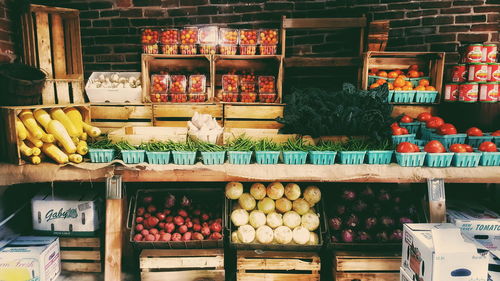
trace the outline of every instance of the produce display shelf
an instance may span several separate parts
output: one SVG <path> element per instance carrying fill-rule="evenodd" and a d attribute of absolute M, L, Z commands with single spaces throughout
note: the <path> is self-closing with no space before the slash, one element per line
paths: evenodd
<path fill-rule="evenodd" d="M 68 165 L 64 166 L 48 163 L 20 166 L 4 163 L 0 163 L 0 186 L 25 183 L 61 181 L 104 181 L 108 177 L 118 174 L 122 176 L 124 182 L 174 182 L 178 181 L 193 182 L 260 181 L 269 182 L 273 181 L 316 182 L 365 182 L 398 183 L 423 183 L 429 178 L 442 178 L 448 183 L 500 183 L 500 167 L 490 166 L 484 166 L 473 168 L 458 168 L 454 167 L 442 168 L 416 167 L 402 167 L 396 164 L 382 165 L 288 165 L 284 164 L 270 165 L 234 165 L 230 164 L 216 165 L 203 165 L 199 163 L 192 165 L 154 165 L 142 164 L 125 166 L 106 163 L 86 163 L 79 165 Z"/>

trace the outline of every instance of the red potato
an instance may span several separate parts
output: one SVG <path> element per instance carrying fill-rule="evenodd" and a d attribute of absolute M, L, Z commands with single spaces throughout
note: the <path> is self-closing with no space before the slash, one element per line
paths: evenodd
<path fill-rule="evenodd" d="M 204 226 L 203 228 L 202 226 L 201 233 L 202 235 L 206 237 L 210 235 L 211 232 L 209 227 L 208 226 Z"/>
<path fill-rule="evenodd" d="M 146 220 L 148 226 L 152 228 L 153 227 L 157 226 L 159 222 L 159 219 L 156 217 L 152 217 L 154 216 L 150 217 Z"/>
<path fill-rule="evenodd" d="M 194 222 L 188 221 L 184 224 L 188 227 L 186 228 L 190 228 L 189 229 L 193 227 L 194 224 L 192 223 Z"/>
<path fill-rule="evenodd" d="M 149 230 L 145 229 L 144 228 L 141 232 L 141 233 L 145 238 L 148 234 L 149 236 Z"/>
<path fill-rule="evenodd" d="M 201 210 L 200 209 L 196 209 L 192 211 L 193 215 L 198 216 L 202 215 L 201 214 Z"/>
<path fill-rule="evenodd" d="M 147 196 L 143 198 L 143 203 L 146 204 L 151 204 L 153 200 L 153 197 L 151 196 Z"/>
<path fill-rule="evenodd" d="M 154 228 L 153 228 L 149 230 L 150 234 L 151 234 L 155 235 L 159 233 L 158 229 Z"/>
<path fill-rule="evenodd" d="M 188 217 L 188 214 L 186 210 L 182 209 L 181 208 L 178 212 L 178 215 L 185 218 Z"/>
<path fill-rule="evenodd" d="M 141 223 L 145 220 L 144 219 L 143 217 L 136 217 L 136 223 L 140 224 Z"/>
<path fill-rule="evenodd" d="M 179 226 L 184 224 L 184 218 L 180 216 L 176 216 L 173 221 L 175 222 L 173 223 Z"/>
<path fill-rule="evenodd" d="M 179 233 L 174 233 L 171 238 L 171 241 L 181 241 L 182 235 Z"/>
<path fill-rule="evenodd" d="M 141 234 L 135 234 L 133 240 L 134 241 L 139 242 L 137 241 L 142 241 L 143 239 L 143 235 Z"/>
<path fill-rule="evenodd" d="M 144 228 L 143 224 L 138 224 L 135 226 L 135 230 L 139 232 L 143 230 Z"/>
<path fill-rule="evenodd" d="M 160 222 L 158 225 L 159 230 L 160 229 L 164 229 L 165 227 L 165 223 L 164 222 Z"/>
<path fill-rule="evenodd" d="M 154 234 L 155 240 L 156 241 L 158 241 L 159 240 L 161 235 L 158 233 L 156 234 Z"/>
<path fill-rule="evenodd" d="M 183 241 L 190 241 L 192 236 L 192 233 L 191 232 L 188 232 L 184 233 L 184 234 L 181 239 Z"/>
<path fill-rule="evenodd" d="M 154 213 L 158 210 L 157 209 L 154 205 L 149 205 L 146 210 L 147 210 L 148 213 Z"/>
<path fill-rule="evenodd" d="M 186 225 L 182 225 L 178 228 L 178 232 L 182 234 L 186 233 L 188 231 L 188 227 Z"/>
<path fill-rule="evenodd" d="M 213 240 L 217 240 L 222 239 L 222 235 L 218 232 L 214 232 L 210 235 L 209 239 Z"/>
<path fill-rule="evenodd" d="M 160 221 L 164 221 L 166 217 L 164 213 L 160 212 L 159 211 L 156 215 L 156 216 Z"/>
<path fill-rule="evenodd" d="M 149 242 L 155 241 L 155 236 L 151 234 L 149 234 L 145 236 L 145 241 L 151 241 Z"/>
<path fill-rule="evenodd" d="M 169 233 L 165 233 L 160 235 L 159 241 L 166 242 L 170 241 L 172 237 L 173 236 Z"/>
<path fill-rule="evenodd" d="M 136 212 L 136 215 L 139 216 L 143 216 L 145 213 L 145 208 L 143 207 L 139 207 Z"/>
<path fill-rule="evenodd" d="M 170 222 L 171 223 L 166 223 L 165 226 L 165 228 L 164 228 L 166 232 L 171 233 L 175 230 L 175 226 L 174 224 Z"/>
<path fill-rule="evenodd" d="M 163 213 L 164 213 L 165 216 L 167 216 L 171 214 L 171 210 L 169 209 L 164 209 Z"/>
<path fill-rule="evenodd" d="M 144 216 L 145 219 L 147 219 L 151 217 L 151 214 L 149 213 L 145 213 Z"/>
<path fill-rule="evenodd" d="M 210 225 L 210 230 L 213 232 L 220 232 L 222 230 L 222 226 L 219 223 L 215 222 Z"/>
<path fill-rule="evenodd" d="M 165 218 L 165 222 L 169 223 L 167 222 L 173 222 L 174 217 L 172 216 L 168 216 Z"/>
<path fill-rule="evenodd" d="M 201 220 L 204 221 L 208 221 L 210 218 L 211 217 L 207 214 L 205 213 L 201 215 Z"/>
<path fill-rule="evenodd" d="M 200 224 L 200 219 L 198 218 L 193 218 L 192 221 L 194 224 Z"/>
<path fill-rule="evenodd" d="M 204 240 L 204 236 L 200 233 L 198 232 L 194 232 L 192 236 L 192 240 Z"/>
<path fill-rule="evenodd" d="M 194 226 L 192 227 L 193 231 L 197 232 L 201 231 L 201 225 L 196 223 L 192 225 Z"/>

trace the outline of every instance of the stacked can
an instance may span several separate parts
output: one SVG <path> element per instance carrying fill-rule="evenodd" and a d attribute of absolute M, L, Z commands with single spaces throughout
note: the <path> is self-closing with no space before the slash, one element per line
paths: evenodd
<path fill-rule="evenodd" d="M 470 103 L 479 101 L 491 103 L 499 101 L 500 73 L 500 63 L 497 63 L 497 45 L 493 44 L 472 44 L 466 46 L 462 55 L 462 63 L 454 66 L 452 72 L 452 83 L 445 84 L 445 101 L 450 102 L 458 101 Z"/>

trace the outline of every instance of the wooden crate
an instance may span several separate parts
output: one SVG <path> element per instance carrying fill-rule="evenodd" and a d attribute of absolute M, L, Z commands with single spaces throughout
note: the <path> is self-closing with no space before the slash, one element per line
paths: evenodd
<path fill-rule="evenodd" d="M 214 82 L 216 97 L 215 95 L 216 100 L 221 101 L 220 95 L 222 94 L 222 75 L 235 71 L 238 73 L 248 72 L 253 71 L 257 76 L 262 75 L 270 75 L 275 77 L 277 96 L 277 101 L 278 103 L 282 101 L 283 80 L 283 63 L 284 57 L 281 55 L 215 55 L 213 58 L 214 72 L 215 82 Z M 245 103 L 249 105 L 254 103 Z M 259 92 L 257 88 L 255 92 Z"/>
<path fill-rule="evenodd" d="M 212 55 L 175 55 L 153 54 L 142 54 L 141 60 L 142 78 L 143 84 L 142 88 L 143 98 L 143 102 L 150 103 L 151 101 L 149 96 L 150 88 L 151 74 L 159 73 L 160 71 L 164 71 L 176 73 L 196 73 L 205 74 L 207 78 L 207 94 L 208 96 L 207 103 L 213 102 L 213 91 L 214 87 L 213 85 L 214 79 L 213 72 Z"/>
<path fill-rule="evenodd" d="M 383 252 L 379 253 L 363 252 L 350 251 L 348 252 L 334 252 L 334 266 L 332 267 L 334 276 L 336 281 L 349 281 L 357 279 L 365 281 L 395 281 L 399 280 L 399 270 L 401 263 L 401 259 L 400 252 Z"/>
<path fill-rule="evenodd" d="M 103 256 L 101 250 L 101 239 L 97 237 L 86 238 L 60 237 L 61 263 L 63 271 L 84 272 L 102 272 L 102 260 Z"/>
<path fill-rule="evenodd" d="M 84 103 L 83 67 L 79 17 L 79 11 L 74 9 L 59 8 L 31 4 L 27 13 L 21 14 L 22 44 L 23 42 L 23 61 L 27 64 L 42 69 L 47 75 L 47 80 L 45 86 L 42 91 L 42 98 L 43 104 L 59 104 L 80 103 Z"/>
<path fill-rule="evenodd" d="M 302 281 L 309 281 L 320 280 L 320 258 L 317 253 L 299 252 L 282 252 L 268 251 L 261 253 L 257 253 L 254 251 L 237 251 L 237 281 L 283 281 L 287 280 Z"/>
<path fill-rule="evenodd" d="M 143 143 L 147 143 L 153 141 L 168 141 L 185 142 L 187 138 L 187 128 L 179 127 L 125 127 L 109 132 L 108 137 L 112 142 L 126 141 L 133 145 L 139 145 Z"/>
<path fill-rule="evenodd" d="M 0 125 L 0 155 L 2 159 L 10 163 L 21 165 L 26 163 L 24 159 L 22 159 L 18 144 L 17 131 L 15 125 L 17 115 L 24 109 L 28 109 L 32 110 L 42 108 L 49 110 L 53 108 L 63 108 L 68 105 L 37 105 L 35 106 L 18 106 L 0 107 L 0 114 L 1 118 Z M 82 114 L 84 122 L 90 122 L 91 119 L 90 114 L 90 108 L 88 104 L 76 104 L 70 106 L 77 108 Z"/>
<path fill-rule="evenodd" d="M 388 39 L 389 27 L 389 21 L 385 20 L 383 21 L 376 21 L 370 22 L 368 27 L 367 46 L 367 51 L 384 51 L 386 47 Z"/>
<path fill-rule="evenodd" d="M 223 249 L 204 249 L 182 250 L 148 249 L 141 251 L 140 258 L 141 281 L 162 281 L 166 280 L 187 281 L 204 280 L 225 281 L 224 258 L 224 253 Z"/>
<path fill-rule="evenodd" d="M 153 104 L 154 126 L 173 127 L 187 127 L 187 122 L 191 119 L 195 112 L 202 114 L 209 114 L 211 115 L 222 123 L 223 112 L 223 108 L 222 104 L 209 104 L 190 103 L 186 104 Z"/>
<path fill-rule="evenodd" d="M 237 128 L 225 128 L 223 134 L 223 143 L 227 143 L 231 140 L 243 135 L 255 140 L 266 139 L 270 139 L 275 142 L 279 143 L 283 143 L 292 138 L 296 138 L 299 136 L 296 134 L 279 134 L 277 129 L 259 129 Z"/>
<path fill-rule="evenodd" d="M 153 126 L 153 119 L 152 106 L 147 104 L 128 104 L 122 103 L 118 104 L 108 103 L 93 103 L 90 107 L 92 114 L 92 125 L 100 128 L 105 133 L 127 126 Z"/>
<path fill-rule="evenodd" d="M 412 65 L 419 65 L 420 69 L 424 71 L 430 78 L 430 84 L 436 88 L 439 94 L 436 99 L 436 104 L 440 102 L 443 85 L 443 78 L 445 59 L 445 52 L 388 52 L 368 51 L 363 56 L 364 63 L 362 73 L 362 89 L 366 89 L 369 87 L 368 82 L 368 74 L 370 69 L 375 68 L 382 70 L 390 70 L 397 69 L 406 70 Z"/>
<path fill-rule="evenodd" d="M 278 117 L 283 117 L 283 113 L 285 105 L 270 104 L 264 105 L 261 104 L 257 105 L 244 104 L 240 105 L 236 104 L 224 104 L 224 128 L 245 128 L 268 129 L 277 129 L 283 126 L 275 120 Z"/>

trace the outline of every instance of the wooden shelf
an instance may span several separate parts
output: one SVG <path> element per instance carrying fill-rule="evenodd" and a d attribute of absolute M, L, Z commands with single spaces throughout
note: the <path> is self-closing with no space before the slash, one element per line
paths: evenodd
<path fill-rule="evenodd" d="M 215 60 L 219 59 L 219 58 L 223 59 L 227 59 L 242 60 L 242 59 L 247 60 L 253 60 L 266 59 L 270 59 L 281 60 L 283 56 L 279 54 L 275 55 L 223 55 L 218 54 L 214 55 Z"/>
<path fill-rule="evenodd" d="M 285 66 L 288 67 L 338 67 L 359 66 L 361 63 L 361 59 L 358 57 L 291 57 L 289 58 L 285 58 Z"/>
<path fill-rule="evenodd" d="M 2 163 L 0 167 L 0 186 L 24 183 L 62 181 L 104 181 L 106 177 L 116 174 L 123 175 L 123 182 L 191 182 L 262 181 L 328 182 L 374 182 L 397 183 L 423 183 L 428 178 L 442 178 L 448 183 L 500 183 L 500 167 L 456 168 L 426 168 L 402 167 L 396 164 L 384 165 L 333 165 L 329 166 L 307 165 L 259 165 L 255 164 L 247 165 L 204 165 L 200 163 L 191 166 L 173 165 L 154 165 L 142 164 L 131 167 L 86 163 L 81 167 L 70 166 L 62 166 L 46 163 L 35 166 L 29 165 L 20 166 Z"/>

